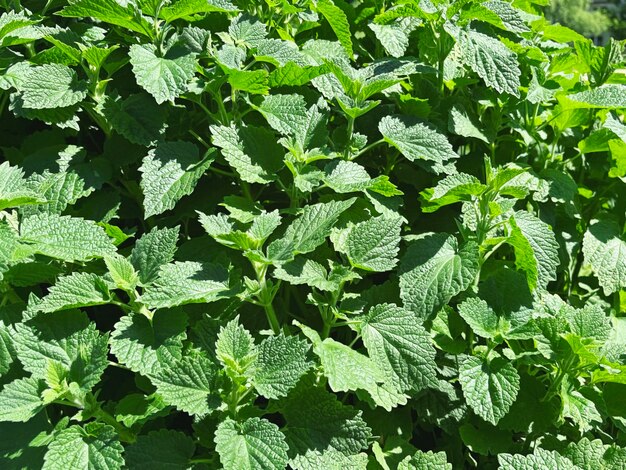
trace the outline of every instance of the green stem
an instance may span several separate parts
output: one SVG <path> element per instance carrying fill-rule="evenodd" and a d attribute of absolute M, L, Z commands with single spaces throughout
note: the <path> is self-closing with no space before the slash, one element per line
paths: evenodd
<path fill-rule="evenodd" d="M 374 142 L 368 145 L 352 156 L 352 159 L 355 159 L 367 152 L 373 148 L 385 142 L 384 138 L 379 140 Z"/>
<path fill-rule="evenodd" d="M 346 147 L 344 153 L 345 158 L 349 160 L 351 153 L 351 144 L 353 136 L 354 130 L 354 125 L 355 119 L 349 115 L 348 119 L 347 132 L 347 138 Z"/>
<path fill-rule="evenodd" d="M 276 335 L 280 333 L 280 324 L 278 320 L 274 309 L 271 303 L 267 303 L 269 304 L 264 304 L 264 307 L 267 318 L 272 330 Z"/>

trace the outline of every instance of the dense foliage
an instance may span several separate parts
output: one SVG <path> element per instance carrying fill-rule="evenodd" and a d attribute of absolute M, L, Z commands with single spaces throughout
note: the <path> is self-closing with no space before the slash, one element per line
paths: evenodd
<path fill-rule="evenodd" d="M 613 41 L 601 48 L 566 27 L 549 24 L 539 15 L 546 3 L 538 0 L 416 0 L 347 2 L 343 0 L 257 1 L 203 0 L 3 0 L 0 21 L 0 339 L 0 466 L 4 469 L 335 469 L 623 469 L 626 462 L 626 257 L 624 230 L 626 206 L 626 91 L 621 42 Z"/>

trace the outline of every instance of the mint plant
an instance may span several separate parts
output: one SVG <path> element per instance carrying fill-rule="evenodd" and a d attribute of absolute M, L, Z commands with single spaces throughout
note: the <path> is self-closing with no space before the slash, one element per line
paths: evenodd
<path fill-rule="evenodd" d="M 626 112 L 625 42 L 613 39 L 601 47 L 566 27 L 543 19 L 544 0 L 249 1 L 229 0 L 0 0 L 0 407 L 0 467 L 10 469 L 370 469 L 622 469 L 626 460 Z"/>

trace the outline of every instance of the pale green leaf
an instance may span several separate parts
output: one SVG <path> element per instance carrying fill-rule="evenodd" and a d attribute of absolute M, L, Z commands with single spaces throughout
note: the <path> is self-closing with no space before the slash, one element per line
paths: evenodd
<path fill-rule="evenodd" d="M 61 365 L 65 371 L 68 383 L 75 382 L 85 391 L 90 391 L 93 386 L 99 382 L 101 376 L 108 364 L 107 358 L 108 348 L 108 335 L 99 333 L 94 322 L 90 322 L 86 314 L 75 310 L 68 310 L 49 315 L 40 315 L 26 322 L 20 323 L 15 326 L 16 333 L 13 337 L 18 359 L 26 370 L 32 373 L 34 378 L 45 378 L 48 365 L 52 360 Z"/>
<path fill-rule="evenodd" d="M 250 368 L 256 357 L 257 353 L 253 338 L 250 334 L 239 322 L 238 317 L 229 322 L 226 326 L 220 328 L 215 347 L 217 357 L 224 366 L 234 372 L 235 374 L 242 375 Z"/>
<path fill-rule="evenodd" d="M 42 196 L 26 186 L 26 181 L 24 178 L 24 173 L 20 168 L 10 166 L 9 162 L 5 161 L 0 166 L 0 210 L 23 205 L 43 203 L 45 200 Z"/>
<path fill-rule="evenodd" d="M 344 12 L 330 0 L 319 0 L 317 3 L 317 11 L 323 15 L 328 22 L 335 33 L 340 43 L 345 50 L 348 56 L 352 58 L 353 56 L 352 34 L 350 30 L 350 24 Z"/>
<path fill-rule="evenodd" d="M 269 245 L 267 251 L 269 259 L 277 260 L 278 263 L 291 260 L 297 254 L 309 253 L 322 244 L 330 232 L 332 227 L 343 212 L 353 205 L 356 199 L 352 198 L 344 201 L 334 201 L 305 206 L 300 214 L 287 228 L 282 238 L 276 240 Z"/>
<path fill-rule="evenodd" d="M 159 214 L 165 211 L 173 209 L 176 203 L 184 196 L 191 194 L 199 180 L 211 164 L 214 158 L 213 152 L 206 153 L 200 160 L 197 147 L 190 143 L 181 141 L 161 143 L 154 149 L 150 150 L 139 169 L 142 174 L 141 182 L 144 198 L 145 218 Z"/>
<path fill-rule="evenodd" d="M 216 12 L 230 12 L 237 11 L 237 7 L 228 0 L 178 0 L 178 1 L 170 3 L 160 9 L 160 15 L 165 21 L 169 23 L 175 20 L 197 14 Z"/>
<path fill-rule="evenodd" d="M 220 460 L 225 470 L 282 470 L 286 467 L 288 459 L 287 454 L 288 447 L 285 441 L 285 437 L 276 425 L 264 419 L 256 418 L 251 418 L 238 422 L 229 418 L 220 423 L 215 434 L 216 449 L 220 456 Z"/>
<path fill-rule="evenodd" d="M 590 224 L 583 240 L 583 251 L 585 262 L 590 264 L 606 296 L 626 287 L 626 242 L 620 238 L 620 231 L 618 226 L 615 222 L 608 219 L 601 219 Z"/>
<path fill-rule="evenodd" d="M 120 255 L 114 256 L 107 256 L 104 260 L 110 275 L 116 287 L 126 290 L 133 290 L 136 286 L 138 282 L 138 274 L 135 270 L 133 264 L 126 258 Z"/>
<path fill-rule="evenodd" d="M 599 87 L 569 95 L 567 95 L 568 105 L 583 108 L 598 108 L 621 109 L 626 108 L 626 94 L 624 91 L 624 85 L 620 84 L 608 84 Z"/>
<path fill-rule="evenodd" d="M 341 452 L 334 450 L 327 450 L 323 452 L 315 450 L 307 450 L 305 454 L 295 456 L 289 463 L 290 467 L 296 470 L 318 470 L 322 468 L 326 470 L 366 470 L 368 462 L 368 456 L 364 453 L 360 453 L 352 455 L 347 455 Z"/>
<path fill-rule="evenodd" d="M 259 394 L 267 398 L 274 399 L 287 396 L 290 390 L 295 387 L 300 378 L 314 365 L 307 357 L 310 346 L 294 336 L 286 337 L 282 335 L 272 336 L 260 343 L 253 371 L 249 374 L 255 387 Z"/>
<path fill-rule="evenodd" d="M 154 35 L 151 25 L 145 17 L 138 12 L 132 3 L 127 3 L 121 4 L 114 0 L 74 0 L 58 14 L 67 17 L 79 18 L 90 17 L 108 23 L 151 37 Z"/>
<path fill-rule="evenodd" d="M 25 422 L 29 420 L 44 408 L 44 404 L 41 395 L 46 387 L 44 380 L 28 377 L 15 380 L 5 385 L 0 392 L 0 422 Z"/>
<path fill-rule="evenodd" d="M 387 142 L 395 147 L 408 159 L 422 165 L 427 169 L 436 173 L 444 173 L 448 174 L 455 173 L 454 160 L 459 158 L 445 136 L 426 126 L 407 117 L 386 116 L 379 123 L 379 130 Z"/>
<path fill-rule="evenodd" d="M 182 411 L 201 418 L 207 416 L 217 408 L 221 402 L 215 382 L 217 372 L 216 367 L 210 360 L 200 355 L 184 357 L 182 360 L 173 362 L 161 370 L 157 375 L 151 376 L 151 380 L 166 403 L 173 406 Z"/>
<path fill-rule="evenodd" d="M 65 470 L 69 469 L 78 470 L 120 470 L 124 464 L 122 454 L 124 450 L 113 427 L 99 422 L 90 422 L 83 426 L 74 425 L 60 431 L 48 447 L 43 470 Z"/>
<path fill-rule="evenodd" d="M 176 246 L 179 235 L 179 226 L 172 228 L 162 228 L 154 227 L 151 231 L 144 234 L 136 243 L 131 253 L 130 260 L 133 265 L 138 272 L 140 281 L 144 284 L 148 284 L 156 279 L 161 266 L 171 262 L 176 251 Z"/>
<path fill-rule="evenodd" d="M 537 447 L 532 454 L 525 455 L 519 454 L 512 455 L 503 453 L 498 455 L 498 460 L 501 470 L 536 470 L 540 469 L 561 470 L 583 470 L 574 464 L 567 458 L 554 451 L 547 450 Z"/>
<path fill-rule="evenodd" d="M 320 359 L 324 374 L 327 378 L 330 388 L 335 392 L 344 392 L 360 390 L 366 391 L 373 396 L 377 395 L 377 390 L 380 384 L 384 382 L 385 378 L 383 371 L 370 358 L 331 338 L 327 338 L 322 341 L 318 334 L 314 330 L 302 325 L 303 332 L 313 343 L 313 351 Z"/>
<path fill-rule="evenodd" d="M 420 25 L 420 21 L 414 18 L 403 18 L 388 24 L 381 24 L 371 23 L 368 25 L 382 45 L 385 50 L 389 55 L 399 58 L 403 57 L 409 45 L 409 35 Z"/>
<path fill-rule="evenodd" d="M 515 248 L 516 264 L 517 268 L 525 272 L 531 290 L 537 288 L 544 289 L 549 282 L 556 279 L 556 272 L 560 263 L 558 251 L 559 247 L 554 232 L 547 224 L 532 214 L 525 211 L 517 211 L 510 220 L 512 228 L 511 233 L 506 242 Z"/>
<path fill-rule="evenodd" d="M 437 382 L 435 358 L 435 349 L 431 343 L 430 334 L 419 324 L 419 320 L 414 313 L 391 304 L 380 304 L 371 308 L 367 314 L 361 318 L 360 328 L 364 343 L 372 360 L 384 371 L 387 381 L 391 382 L 399 391 L 419 391 L 425 388 L 436 386 Z"/>
<path fill-rule="evenodd" d="M 383 216 L 379 216 L 359 223 L 351 227 L 346 237 L 345 244 L 346 253 L 352 266 L 363 270 L 380 272 L 393 270 L 397 263 L 397 255 L 399 251 L 400 235 L 402 223 L 402 218 L 391 219 Z"/>
<path fill-rule="evenodd" d="M 211 126 L 212 143 L 221 149 L 222 154 L 231 167 L 235 169 L 243 180 L 250 183 L 267 183 L 273 181 L 277 178 L 277 173 L 283 166 L 284 151 L 281 146 L 277 144 L 275 136 L 267 129 L 251 126 L 242 126 L 236 127 L 232 126 Z"/>
<path fill-rule="evenodd" d="M 304 97 L 298 94 L 286 95 L 277 94 L 266 96 L 260 106 L 256 108 L 266 119 L 271 127 L 282 134 L 287 135 L 295 135 L 302 129 L 306 127 L 307 119 L 307 109 Z"/>
<path fill-rule="evenodd" d="M 186 337 L 187 317 L 182 311 L 174 309 L 156 310 L 151 320 L 141 313 L 132 313 L 123 317 L 115 324 L 110 339 L 111 353 L 115 355 L 120 363 L 132 370 L 143 375 L 158 374 L 163 364 L 167 365 L 182 357 L 183 341 Z"/>
<path fill-rule="evenodd" d="M 500 93 L 506 93 L 519 97 L 520 78 L 521 74 L 516 55 L 497 39 L 475 31 L 459 31 L 459 46 L 463 63 L 471 68 L 479 77 L 483 79 L 486 85 L 493 88 Z"/>
<path fill-rule="evenodd" d="M 435 187 L 426 189 L 420 193 L 423 200 L 422 207 L 422 211 L 428 213 L 433 212 L 444 206 L 465 201 L 471 201 L 473 197 L 481 194 L 487 188 L 476 177 L 463 173 L 459 173 L 450 175 L 439 181 Z"/>
<path fill-rule="evenodd" d="M 481 127 L 479 123 L 469 115 L 463 107 L 459 105 L 456 105 L 451 108 L 448 123 L 448 127 L 450 131 L 460 136 L 476 138 L 486 143 L 491 142 L 485 134 L 480 128 Z"/>
<path fill-rule="evenodd" d="M 423 236 L 411 243 L 400 264 L 400 296 L 405 307 L 418 314 L 419 318 L 426 319 L 433 315 L 454 296 L 468 288 L 475 278 L 478 271 L 478 247 L 472 242 L 466 244 L 459 249 L 457 241 L 454 236 L 443 233 L 435 234 L 431 233 Z"/>
<path fill-rule="evenodd" d="M 30 245 L 30 249 L 36 253 L 70 262 L 79 261 L 86 261 L 93 258 L 100 258 L 115 253 L 115 246 L 102 228 L 92 221 L 68 216 L 61 216 L 53 214 L 39 214 L 23 219 L 20 228 L 20 242 Z"/>
<path fill-rule="evenodd" d="M 209 303 L 229 294 L 229 273 L 223 266 L 211 264 L 187 261 L 189 262 L 177 262 L 162 266 L 158 277 L 151 285 L 146 288 L 139 299 L 150 308 L 166 308 L 191 303 Z"/>
<path fill-rule="evenodd" d="M 75 71 L 66 66 L 59 64 L 47 64 L 29 68 L 23 80 L 20 84 L 18 90 L 21 94 L 21 104 L 24 108 L 33 109 L 41 109 L 64 108 L 77 104 L 87 96 L 87 83 L 78 79 Z"/>
<path fill-rule="evenodd" d="M 246 13 L 239 15 L 232 19 L 232 21 L 228 29 L 228 33 L 237 46 L 256 47 L 267 37 L 266 25 L 254 17 Z"/>
<path fill-rule="evenodd" d="M 466 356 L 461 362 L 459 370 L 459 381 L 467 403 L 479 417 L 495 425 L 509 410 L 516 398 L 520 387 L 520 379 L 517 371 L 510 362 L 502 358 L 495 358 L 489 361 L 479 357 Z"/>
<path fill-rule="evenodd" d="M 157 55 L 157 48 L 153 45 L 144 45 L 132 44 L 129 53 L 130 60 L 137 83 L 140 86 L 153 96 L 157 103 L 161 104 L 166 101 L 172 101 L 186 91 L 189 81 L 193 78 L 196 68 L 196 55 L 180 49 L 171 49 L 163 56 Z"/>
<path fill-rule="evenodd" d="M 446 453 L 444 452 L 439 452 L 433 453 L 432 451 L 424 452 L 419 450 L 412 456 L 407 457 L 398 465 L 398 470 L 452 470 L 452 465 L 448 463 Z"/>
<path fill-rule="evenodd" d="M 106 281 L 101 277 L 92 273 L 73 272 L 69 275 L 60 277 L 55 284 L 49 289 L 48 293 L 36 307 L 38 311 L 47 313 L 76 308 L 106 304 L 111 301 L 111 295 Z"/>

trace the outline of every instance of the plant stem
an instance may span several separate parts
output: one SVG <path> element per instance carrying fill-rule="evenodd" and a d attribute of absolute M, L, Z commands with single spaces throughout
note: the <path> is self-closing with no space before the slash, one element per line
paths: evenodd
<path fill-rule="evenodd" d="M 385 142 L 385 140 L 384 139 L 380 139 L 368 145 L 352 156 L 352 159 L 355 159 L 367 152 L 378 145 Z"/>

